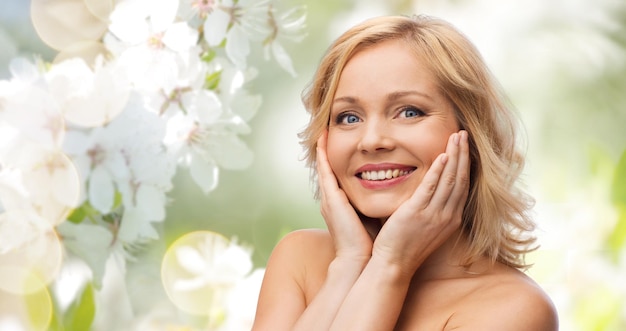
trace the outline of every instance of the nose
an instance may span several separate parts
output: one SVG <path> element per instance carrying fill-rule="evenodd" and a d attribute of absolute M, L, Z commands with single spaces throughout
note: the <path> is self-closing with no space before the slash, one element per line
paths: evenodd
<path fill-rule="evenodd" d="M 366 122 L 362 129 L 362 133 L 357 148 L 363 153 L 370 153 L 386 151 L 392 151 L 395 147 L 395 142 L 389 127 L 384 121 L 376 120 L 372 120 Z"/>

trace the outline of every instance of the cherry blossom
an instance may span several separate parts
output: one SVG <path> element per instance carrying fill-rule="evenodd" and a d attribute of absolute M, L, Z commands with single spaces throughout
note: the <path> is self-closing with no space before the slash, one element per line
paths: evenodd
<path fill-rule="evenodd" d="M 262 99 L 247 88 L 258 72 L 247 64 L 254 41 L 269 51 L 283 69 L 295 76 L 292 62 L 279 41 L 300 41 L 304 18 L 299 9 L 278 15 L 270 0 L 121 0 L 105 5 L 95 1 L 85 1 L 86 8 L 97 13 L 98 24 L 107 24 L 106 31 L 94 42 L 100 51 L 92 57 L 81 58 L 78 54 L 63 52 L 51 63 L 40 59 L 14 58 L 9 65 L 9 80 L 0 80 L 0 227 L 5 235 L 0 242 L 0 260 L 25 270 L 32 267 L 45 276 L 42 285 L 58 290 L 63 287 L 48 283 L 54 281 L 63 260 L 61 252 L 90 270 L 85 280 L 99 289 L 97 304 L 110 304 L 113 297 L 123 297 L 126 303 L 121 307 L 126 323 L 133 319 L 127 286 L 111 290 L 111 279 L 121 282 L 125 280 L 126 265 L 147 242 L 160 239 L 155 224 L 165 221 L 169 193 L 173 187 L 172 179 L 180 167 L 186 169 L 203 192 L 208 193 L 218 186 L 220 169 L 245 169 L 253 162 L 253 153 L 242 137 L 252 131 L 248 124 L 260 107 Z M 168 250 L 183 272 L 163 284 L 178 294 L 169 298 L 179 310 L 188 311 L 192 306 L 179 305 L 179 300 L 188 296 L 205 300 L 201 313 L 209 320 L 200 329 L 223 330 L 249 329 L 251 308 L 259 286 L 259 271 L 252 273 L 251 251 L 214 233 L 202 237 L 200 241 Z M 107 314 L 99 313 L 93 325 L 97 328 L 109 328 Z M 55 24 L 78 18 L 66 17 L 55 20 L 54 13 L 48 13 L 50 32 Z M 23 255 L 41 257 L 55 253 L 49 261 L 21 259 Z M 237 312 L 232 304 L 238 300 L 246 303 L 246 311 Z M 172 318 L 172 325 L 189 326 L 188 321 Z M 167 253 L 162 267 L 167 270 Z M 210 292 L 209 302 L 202 294 Z M 137 315 L 137 326 L 144 319 Z M 165 313 L 169 318 L 178 314 Z"/>

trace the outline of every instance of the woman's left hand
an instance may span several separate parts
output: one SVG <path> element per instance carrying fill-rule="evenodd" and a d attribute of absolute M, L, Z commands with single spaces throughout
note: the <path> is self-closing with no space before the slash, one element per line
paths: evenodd
<path fill-rule="evenodd" d="M 412 276 L 421 263 L 434 251 L 444 243 L 460 226 L 464 207 L 468 196 L 469 188 L 469 173 L 470 169 L 468 136 L 466 131 L 461 131 L 450 136 L 445 153 L 438 156 L 424 176 L 420 184 L 412 196 L 399 207 L 386 221 L 375 240 L 372 254 L 377 258 L 381 258 L 387 263 L 398 266 L 408 275 Z"/>

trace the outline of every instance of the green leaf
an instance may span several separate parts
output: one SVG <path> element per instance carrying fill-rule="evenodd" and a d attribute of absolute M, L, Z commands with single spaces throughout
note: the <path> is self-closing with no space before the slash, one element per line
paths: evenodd
<path fill-rule="evenodd" d="M 73 212 L 68 216 L 67 220 L 73 223 L 78 224 L 82 222 L 87 218 L 92 218 L 95 216 L 99 215 L 99 211 L 92 207 L 88 201 L 86 201 L 79 207 L 73 210 Z M 117 194 L 116 196 L 116 202 L 117 200 Z"/>
<path fill-rule="evenodd" d="M 67 330 L 78 331 L 89 331 L 95 315 L 95 310 L 94 291 L 91 283 L 87 283 L 83 289 L 82 292 L 70 306 L 68 309 L 64 318 L 64 325 Z"/>
<path fill-rule="evenodd" d="M 85 218 L 87 214 L 84 208 L 81 205 L 81 207 L 74 209 L 70 215 L 68 216 L 67 220 L 73 223 L 78 224 L 82 222 Z"/>
<path fill-rule="evenodd" d="M 117 191 L 115 193 L 113 206 L 112 210 L 114 210 L 118 208 L 122 205 L 122 196 L 121 192 Z"/>
<path fill-rule="evenodd" d="M 211 49 L 207 49 L 201 56 L 201 59 L 203 62 L 210 63 L 215 57 L 217 53 L 217 52 Z"/>
<path fill-rule="evenodd" d="M 219 85 L 221 77 L 221 71 L 216 71 L 206 76 L 205 81 L 204 87 L 207 89 L 212 90 L 216 90 Z"/>

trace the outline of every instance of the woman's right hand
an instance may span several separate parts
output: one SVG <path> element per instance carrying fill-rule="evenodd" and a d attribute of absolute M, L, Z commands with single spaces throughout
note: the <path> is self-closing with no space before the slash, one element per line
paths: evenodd
<path fill-rule="evenodd" d="M 336 178 L 332 170 L 327 157 L 327 141 L 328 131 L 325 131 L 318 140 L 316 149 L 317 155 L 317 161 L 316 163 L 320 196 L 321 200 L 320 205 L 321 213 L 327 225 L 329 231 L 333 239 L 336 254 L 336 258 L 343 259 L 356 260 L 362 262 L 367 262 L 371 256 L 373 244 L 373 238 L 380 226 L 377 220 L 360 218 L 354 208 L 350 203 L 345 193 L 339 186 Z"/>

